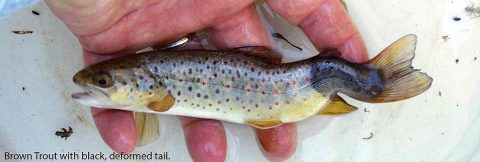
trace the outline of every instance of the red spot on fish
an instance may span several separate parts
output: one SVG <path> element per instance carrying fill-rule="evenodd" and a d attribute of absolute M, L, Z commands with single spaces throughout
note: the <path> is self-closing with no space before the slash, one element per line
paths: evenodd
<path fill-rule="evenodd" d="M 183 82 L 183 79 L 179 79 L 179 82 Z"/>
<path fill-rule="evenodd" d="M 274 91 L 275 95 L 278 95 L 279 94 L 278 89 L 275 89 Z"/>
<path fill-rule="evenodd" d="M 296 81 L 295 80 L 291 82 L 293 83 L 291 84 L 296 85 Z"/>
<path fill-rule="evenodd" d="M 201 84 L 204 85 L 207 83 L 203 81 L 202 82 L 201 80 Z"/>
<path fill-rule="evenodd" d="M 275 105 L 279 105 L 279 102 L 277 101 L 275 101 Z"/>
<path fill-rule="evenodd" d="M 260 92 L 263 94 L 261 95 L 265 95 L 265 91 Z"/>
<path fill-rule="evenodd" d="M 289 105 L 290 103 L 290 101 L 286 101 L 286 104 Z"/>
<path fill-rule="evenodd" d="M 226 84 L 228 85 L 225 85 L 226 88 L 230 88 L 230 85 Z"/>
<path fill-rule="evenodd" d="M 245 90 L 248 92 L 250 92 L 252 90 L 248 88 L 248 89 Z"/>

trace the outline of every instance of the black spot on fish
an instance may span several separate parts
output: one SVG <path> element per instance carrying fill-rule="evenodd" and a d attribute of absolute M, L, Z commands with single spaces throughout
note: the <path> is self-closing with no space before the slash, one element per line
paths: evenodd
<path fill-rule="evenodd" d="M 208 95 L 204 95 L 204 99 L 208 99 L 210 97 Z"/>
<path fill-rule="evenodd" d="M 269 71 L 266 71 L 266 74 L 269 75 Z"/>
<path fill-rule="evenodd" d="M 124 81 L 122 81 L 122 85 L 125 86 L 128 84 Z"/>
<path fill-rule="evenodd" d="M 225 101 L 228 102 L 231 100 L 228 98 L 227 97 Z"/>
<path fill-rule="evenodd" d="M 192 90 L 192 86 L 188 86 L 188 91 L 191 92 Z"/>
<path fill-rule="evenodd" d="M 256 70 L 252 67 L 250 68 L 251 72 L 254 72 Z"/>
<path fill-rule="evenodd" d="M 207 105 L 211 107 L 213 105 L 211 103 Z"/>
<path fill-rule="evenodd" d="M 201 68 L 200 71 L 200 73 L 203 73 L 203 68 Z"/>
<path fill-rule="evenodd" d="M 176 63 L 174 63 L 172 64 L 174 68 L 176 67 Z"/>
<path fill-rule="evenodd" d="M 217 104 L 221 104 L 222 103 L 219 99 L 217 103 Z"/>
<path fill-rule="evenodd" d="M 255 107 L 258 108 L 258 104 L 255 104 Z"/>
<path fill-rule="evenodd" d="M 242 106 L 242 109 L 246 109 L 246 107 L 244 106 Z"/>
<path fill-rule="evenodd" d="M 205 57 L 205 61 L 208 61 L 209 58 L 207 57 Z"/>
<path fill-rule="evenodd" d="M 218 89 L 216 89 L 215 93 L 218 94 L 220 93 L 220 90 Z"/>
<path fill-rule="evenodd" d="M 272 110 L 272 106 L 269 106 L 269 109 Z"/>
<path fill-rule="evenodd" d="M 163 64 L 165 62 L 162 60 L 160 60 L 160 63 Z"/>
<path fill-rule="evenodd" d="M 180 90 L 177 92 L 177 96 L 180 96 L 181 95 L 181 91 Z"/>
<path fill-rule="evenodd" d="M 184 99 L 184 102 L 188 102 L 188 100 L 186 99 Z"/>
<path fill-rule="evenodd" d="M 242 77 L 241 76 L 240 71 L 238 69 L 236 72 L 238 78 Z"/>
<path fill-rule="evenodd" d="M 215 73 L 212 75 L 216 78 L 217 77 L 217 73 Z"/>
<path fill-rule="evenodd" d="M 137 82 L 135 85 L 135 87 L 137 87 L 138 89 L 139 86 Z"/>
<path fill-rule="evenodd" d="M 143 80 L 144 78 L 141 74 L 139 77 L 140 80 Z"/>
<path fill-rule="evenodd" d="M 153 85 L 150 85 L 149 88 L 151 90 L 154 88 Z"/>
<path fill-rule="evenodd" d="M 200 59 L 198 62 L 198 64 L 201 64 L 202 63 Z"/>
<path fill-rule="evenodd" d="M 287 71 L 285 70 L 283 71 L 284 75 Z"/>
<path fill-rule="evenodd" d="M 233 64 L 234 60 L 235 59 L 230 59 L 230 63 L 231 61 Z"/>
<path fill-rule="evenodd" d="M 231 80 L 232 82 L 235 81 L 235 77 L 232 77 Z"/>
<path fill-rule="evenodd" d="M 232 70 L 230 69 L 229 68 L 228 74 L 232 74 Z"/>
<path fill-rule="evenodd" d="M 206 69 L 210 69 L 210 66 L 208 65 L 207 64 Z"/>
<path fill-rule="evenodd" d="M 133 88 L 130 88 L 130 92 L 133 92 Z"/>
<path fill-rule="evenodd" d="M 260 70 L 257 74 L 257 76 L 260 76 L 261 74 Z"/>
<path fill-rule="evenodd" d="M 180 61 L 180 64 L 183 65 L 184 63 L 184 61 Z"/>
<path fill-rule="evenodd" d="M 259 88 L 258 84 L 256 84 L 254 85 L 255 89 L 258 89 Z"/>
<path fill-rule="evenodd" d="M 244 76 L 247 77 L 248 75 L 248 73 L 246 72 L 244 72 Z"/>
<path fill-rule="evenodd" d="M 200 95 L 202 94 L 198 93 L 195 95 L 199 98 L 202 96 Z"/>
<path fill-rule="evenodd" d="M 190 68 L 189 67 L 188 72 L 191 76 L 192 73 L 192 69 Z"/>
<path fill-rule="evenodd" d="M 246 111 L 251 112 L 251 110 L 249 109 Z"/>
<path fill-rule="evenodd" d="M 227 65 L 227 61 L 224 61 L 224 65 Z"/>
<path fill-rule="evenodd" d="M 250 77 L 250 81 L 252 81 L 253 83 L 254 79 L 253 77 L 252 77 Z"/>
<path fill-rule="evenodd" d="M 171 93 L 171 90 L 168 90 L 167 93 Z"/>
<path fill-rule="evenodd" d="M 219 108 L 216 108 L 216 111 L 219 111 Z"/>
<path fill-rule="evenodd" d="M 200 105 L 198 104 L 195 106 L 200 107 Z"/>
<path fill-rule="evenodd" d="M 213 62 L 213 65 L 216 65 L 217 63 L 217 61 L 215 59 Z"/>

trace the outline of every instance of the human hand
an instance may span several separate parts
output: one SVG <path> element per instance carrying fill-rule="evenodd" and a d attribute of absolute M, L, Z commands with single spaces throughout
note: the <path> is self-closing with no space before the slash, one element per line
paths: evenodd
<path fill-rule="evenodd" d="M 79 39 L 84 50 L 85 62 L 90 64 L 115 57 L 149 46 L 161 43 L 166 43 L 180 37 L 206 27 L 215 44 L 219 48 L 227 48 L 251 45 L 257 45 L 270 46 L 270 36 L 263 28 L 251 5 L 252 0 L 202 1 L 179 0 L 175 1 L 162 0 L 142 1 L 121 1 L 69 0 L 65 1 L 53 0 L 46 0 L 52 10 L 69 28 Z M 271 0 L 267 3 L 278 13 L 292 23 L 300 26 L 319 50 L 327 48 L 338 48 L 343 57 L 351 61 L 359 62 L 367 60 L 366 51 L 360 36 L 338 0 L 308 0 L 304 1 L 284 0 Z M 226 156 L 226 139 L 223 126 L 219 121 L 181 117 L 181 122 L 184 130 L 187 146 L 193 161 L 224 161 Z M 114 150 L 118 152 L 131 152 L 135 148 L 136 140 L 135 125 L 132 112 L 91 108 L 98 129 L 105 142 Z M 271 160 L 283 160 L 292 155 L 296 148 L 296 126 L 292 124 L 286 124 L 276 128 L 255 131 L 261 149 L 265 156 Z M 104 55 L 104 54 L 116 53 L 116 55 Z"/>

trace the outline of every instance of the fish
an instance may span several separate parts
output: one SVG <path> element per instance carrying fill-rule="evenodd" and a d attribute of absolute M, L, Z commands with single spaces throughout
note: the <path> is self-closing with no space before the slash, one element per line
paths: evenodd
<path fill-rule="evenodd" d="M 357 100 L 369 103 L 382 103 L 400 101 L 416 96 L 426 91 L 431 86 L 433 79 L 425 73 L 412 67 L 412 61 L 415 55 L 417 36 L 411 33 L 394 42 L 372 59 L 363 63 L 353 63 L 336 56 L 325 56 L 321 54 L 303 60 L 286 63 L 281 63 L 281 57 L 268 47 L 252 46 L 221 50 L 158 50 L 129 55 L 88 66 L 74 75 L 73 82 L 86 92 L 72 93 L 72 98 L 82 104 L 93 107 L 126 110 L 140 113 L 173 115 L 212 119 L 248 125 L 261 129 L 271 128 L 287 123 L 298 122 L 316 115 L 336 115 L 345 114 L 355 111 L 356 107 L 348 103 L 337 94 L 343 94 Z M 144 124 L 149 115 L 142 114 L 140 118 Z"/>

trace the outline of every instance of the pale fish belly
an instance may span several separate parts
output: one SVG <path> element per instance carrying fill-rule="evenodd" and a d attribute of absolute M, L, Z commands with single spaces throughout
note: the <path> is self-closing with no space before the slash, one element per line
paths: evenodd
<path fill-rule="evenodd" d="M 257 60 L 242 60 L 242 58 L 217 57 L 206 55 L 200 60 L 196 57 L 186 57 L 179 55 L 176 61 L 171 61 L 167 64 L 151 64 L 146 67 L 163 80 L 167 91 L 175 97 L 175 105 L 163 114 L 179 115 L 222 120 L 238 123 L 245 123 L 246 121 L 269 120 L 278 120 L 284 123 L 297 122 L 315 114 L 329 102 L 329 94 L 322 94 L 315 90 L 311 85 L 310 65 L 306 65 L 298 64 L 286 67 L 282 66 L 273 66 Z"/>

